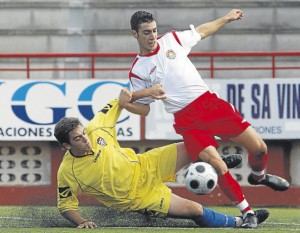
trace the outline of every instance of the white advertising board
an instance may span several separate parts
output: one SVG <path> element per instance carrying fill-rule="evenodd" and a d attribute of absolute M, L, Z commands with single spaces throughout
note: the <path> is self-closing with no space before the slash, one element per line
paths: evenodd
<path fill-rule="evenodd" d="M 0 107 L 1 111 L 0 118 L 0 141 L 48 141 L 55 140 L 54 133 L 55 124 L 64 116 L 74 116 L 79 118 L 84 125 L 93 117 L 93 115 L 103 108 L 108 101 L 118 97 L 121 89 L 125 87 L 130 88 L 129 80 L 51 80 L 45 81 L 17 80 L 8 80 L 0 81 Z M 123 111 L 117 124 L 117 134 L 119 140 L 140 140 L 140 116 L 130 114 L 126 111 Z"/>
<path fill-rule="evenodd" d="M 210 79 L 205 80 L 212 91 L 218 93 L 219 96 L 233 104 L 247 121 L 249 121 L 254 128 L 260 135 L 264 139 L 300 139 L 300 78 L 273 79 L 269 78 L 264 79 L 216 79 L 218 80 Z M 181 139 L 181 136 L 177 135 L 173 128 L 173 116 L 165 112 L 162 101 L 157 101 L 151 104 L 151 112 L 146 119 L 146 139 Z"/>

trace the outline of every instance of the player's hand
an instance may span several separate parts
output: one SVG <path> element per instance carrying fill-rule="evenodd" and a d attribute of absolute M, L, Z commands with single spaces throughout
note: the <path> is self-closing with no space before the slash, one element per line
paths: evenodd
<path fill-rule="evenodd" d="M 238 9 L 234 9 L 230 11 L 226 16 L 227 17 L 229 21 L 233 21 L 242 19 L 243 15 L 244 14 L 242 10 Z"/>
<path fill-rule="evenodd" d="M 90 221 L 86 221 L 82 222 L 79 226 L 78 224 L 77 228 L 96 228 L 97 226 L 94 222 Z"/>
<path fill-rule="evenodd" d="M 122 107 L 126 107 L 129 102 L 130 104 L 130 102 L 132 98 L 132 92 L 126 88 L 123 88 L 120 93 L 119 96 L 119 105 Z"/>
<path fill-rule="evenodd" d="M 149 88 L 150 96 L 152 98 L 157 100 L 164 99 L 166 98 L 165 94 L 164 96 L 165 92 L 161 84 L 154 84 L 153 86 Z"/>

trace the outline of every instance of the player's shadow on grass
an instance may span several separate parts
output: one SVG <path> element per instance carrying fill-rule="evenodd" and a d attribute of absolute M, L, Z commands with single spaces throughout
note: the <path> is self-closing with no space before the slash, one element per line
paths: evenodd
<path fill-rule="evenodd" d="M 78 210 L 82 216 L 86 217 L 85 218 L 95 222 L 99 227 L 196 227 L 195 223 L 189 220 L 181 219 L 163 219 L 146 216 L 142 214 L 134 212 L 120 212 L 110 208 L 105 207 L 101 206 L 83 206 Z M 59 213 L 56 207 L 50 206 L 36 206 L 32 207 L 23 207 L 20 211 L 10 218 L 5 220 L 5 226 L 13 228 L 17 226 L 19 228 L 26 227 L 24 228 L 39 227 L 43 228 L 62 227 L 72 228 L 76 226 L 64 219 Z M 0 221 L 0 226 L 2 225 Z"/>

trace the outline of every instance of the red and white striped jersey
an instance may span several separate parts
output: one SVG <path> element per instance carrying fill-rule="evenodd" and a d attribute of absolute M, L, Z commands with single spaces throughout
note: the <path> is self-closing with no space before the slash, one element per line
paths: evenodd
<path fill-rule="evenodd" d="M 133 91 L 136 91 L 148 88 L 158 83 L 162 84 L 165 91 L 166 99 L 163 100 L 167 112 L 174 113 L 180 110 L 204 93 L 209 90 L 207 85 L 202 79 L 199 73 L 188 57 L 188 55 L 192 47 L 198 43 L 201 39 L 200 35 L 195 30 L 193 25 L 191 25 L 191 30 L 181 31 L 172 31 L 158 38 L 158 45 L 155 51 L 146 55 L 138 55 L 132 65 L 129 75 Z M 145 104 L 149 104 L 154 101 L 152 98 L 148 97 L 137 100 L 136 102 Z"/>

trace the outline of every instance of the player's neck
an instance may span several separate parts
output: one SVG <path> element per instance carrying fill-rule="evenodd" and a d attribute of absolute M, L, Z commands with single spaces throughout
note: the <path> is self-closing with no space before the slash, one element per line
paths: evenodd
<path fill-rule="evenodd" d="M 155 47 L 152 48 L 154 49 L 140 49 L 140 51 L 139 55 L 142 56 L 151 56 L 157 54 L 158 50 L 159 52 L 160 47 L 159 42 L 158 44 L 157 42 Z"/>

